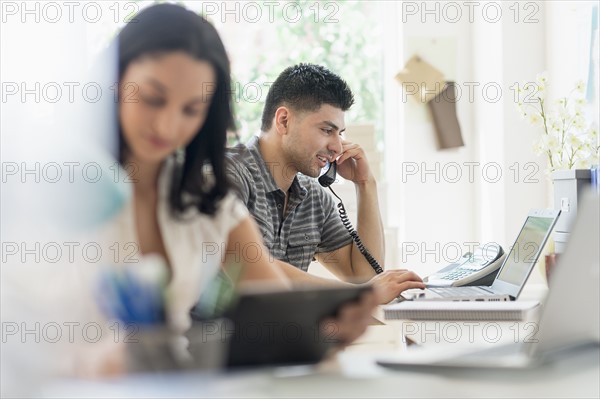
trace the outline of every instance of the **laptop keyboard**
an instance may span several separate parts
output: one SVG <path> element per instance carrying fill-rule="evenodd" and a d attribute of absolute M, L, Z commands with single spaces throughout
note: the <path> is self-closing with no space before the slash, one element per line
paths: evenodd
<path fill-rule="evenodd" d="M 479 287 L 475 287 L 469 286 L 471 287 L 462 287 L 440 288 L 428 288 L 428 290 L 437 294 L 443 297 L 468 296 L 488 295 L 492 293 Z"/>

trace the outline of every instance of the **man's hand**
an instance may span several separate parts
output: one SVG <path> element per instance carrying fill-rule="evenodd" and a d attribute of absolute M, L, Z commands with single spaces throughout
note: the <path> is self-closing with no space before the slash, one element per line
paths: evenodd
<path fill-rule="evenodd" d="M 377 304 L 377 294 L 374 292 L 369 292 L 362 295 L 359 302 L 348 303 L 341 308 L 336 318 L 329 318 L 322 321 L 321 326 L 322 337 L 329 342 L 334 341 L 340 343 L 336 349 L 340 349 L 354 341 L 366 331 L 367 327 L 372 321 L 372 314 Z"/>
<path fill-rule="evenodd" d="M 363 184 L 374 179 L 371 173 L 367 158 L 363 149 L 357 144 L 342 140 L 342 154 L 337 161 L 337 171 L 344 179 L 349 180 L 357 184 Z"/>
<path fill-rule="evenodd" d="M 375 286 L 377 294 L 377 302 L 380 304 L 387 304 L 405 290 L 417 288 L 424 289 L 425 285 L 420 277 L 414 272 L 403 269 L 397 270 L 388 270 L 372 278 L 369 282 Z"/>

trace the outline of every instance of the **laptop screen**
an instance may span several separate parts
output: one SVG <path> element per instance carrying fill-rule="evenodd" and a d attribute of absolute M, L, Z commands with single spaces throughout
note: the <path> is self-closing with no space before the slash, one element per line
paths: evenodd
<path fill-rule="evenodd" d="M 500 272 L 496 279 L 510 284 L 520 286 L 524 283 L 537 260 L 548 235 L 554 223 L 554 218 L 545 217 L 529 216 L 510 251 Z"/>

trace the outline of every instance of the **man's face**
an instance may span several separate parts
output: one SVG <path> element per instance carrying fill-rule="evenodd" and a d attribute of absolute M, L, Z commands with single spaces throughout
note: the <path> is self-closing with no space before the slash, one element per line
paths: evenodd
<path fill-rule="evenodd" d="M 342 134 L 345 130 L 344 111 L 328 104 L 324 104 L 315 112 L 300 112 L 290 110 L 290 115 L 288 129 L 288 134 L 284 136 L 282 148 L 288 165 L 285 165 L 286 171 L 297 172 L 313 177 L 318 177 L 322 168 L 326 166 L 326 162 L 333 162 L 342 152 Z"/>

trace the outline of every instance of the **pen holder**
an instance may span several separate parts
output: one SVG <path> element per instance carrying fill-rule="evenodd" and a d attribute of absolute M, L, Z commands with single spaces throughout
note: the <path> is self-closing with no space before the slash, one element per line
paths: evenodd
<path fill-rule="evenodd" d="M 163 325 L 147 326 L 136 326 L 135 330 L 125 339 L 127 358 L 127 370 L 130 372 L 142 372 L 163 371 L 183 368 L 182 367 L 184 361 L 179 357 L 177 347 L 180 343 L 177 335 L 167 327 Z"/>
<path fill-rule="evenodd" d="M 227 319 L 222 318 L 218 319 L 199 321 L 194 321 L 191 329 L 186 332 L 185 336 L 189 343 L 187 351 L 191 358 L 190 366 L 195 369 L 210 370 L 225 368 L 230 344 L 235 330 L 233 322 Z"/>
<path fill-rule="evenodd" d="M 191 369 L 200 370 L 213 370 L 223 368 L 225 363 L 228 343 L 226 334 L 228 322 L 224 320 L 214 320 L 194 324 L 192 328 L 183 335 L 176 333 L 165 325 L 149 326 L 142 326 L 138 329 L 126 340 L 127 352 L 127 370 L 134 373 L 139 372 L 156 372 Z"/>

